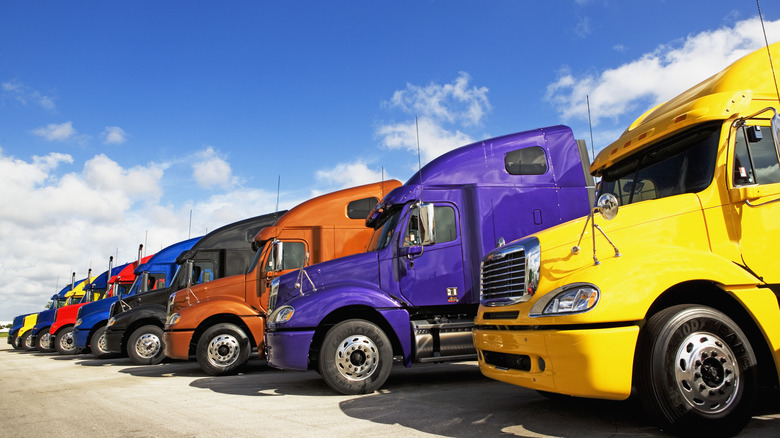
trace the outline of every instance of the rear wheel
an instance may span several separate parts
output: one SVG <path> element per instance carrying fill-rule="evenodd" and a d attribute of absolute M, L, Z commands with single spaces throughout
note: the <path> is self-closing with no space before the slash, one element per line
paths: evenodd
<path fill-rule="evenodd" d="M 165 358 L 162 340 L 163 331 L 159 327 L 152 325 L 146 325 L 135 330 L 128 339 L 127 349 L 129 358 L 136 364 L 141 365 L 158 364 Z"/>
<path fill-rule="evenodd" d="M 59 330 L 54 339 L 54 345 L 58 353 L 65 355 L 72 355 L 76 354 L 78 349 L 76 348 L 75 341 L 73 333 L 73 327 L 66 327 Z"/>
<path fill-rule="evenodd" d="M 240 370 L 247 363 L 251 350 L 251 346 L 248 338 L 241 328 L 233 324 L 223 323 L 213 326 L 206 330 L 200 338 L 197 345 L 197 359 L 201 368 L 209 375 L 221 375 L 232 374 Z"/>
<path fill-rule="evenodd" d="M 99 328 L 94 332 L 90 338 L 90 346 L 93 356 L 100 359 L 108 358 L 114 356 L 107 348 L 105 336 L 106 326 L 104 326 Z"/>
<path fill-rule="evenodd" d="M 52 337 L 49 332 L 51 328 L 47 327 L 47 328 L 41 330 L 36 338 L 35 347 L 38 351 L 43 352 L 52 352 L 55 350 L 52 344 Z"/>
<path fill-rule="evenodd" d="M 326 334 L 319 352 L 319 370 L 328 385 L 335 390 L 344 394 L 356 394 L 371 393 L 382 386 L 390 374 L 393 361 L 393 353 L 391 344 L 386 334 L 377 326 L 369 321 L 354 319 L 341 322 L 330 329 Z"/>
<path fill-rule="evenodd" d="M 750 419 L 752 403 L 758 384 L 756 358 L 748 339 L 736 323 L 723 313 L 709 307 L 690 305 L 679 305 L 661 311 L 649 319 L 640 337 L 636 379 L 638 392 L 643 404 L 664 429 L 677 433 L 733 435 L 743 428 Z"/>

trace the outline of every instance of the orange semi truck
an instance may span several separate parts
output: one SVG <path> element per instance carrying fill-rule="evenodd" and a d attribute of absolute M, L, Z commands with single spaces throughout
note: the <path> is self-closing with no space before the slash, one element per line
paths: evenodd
<path fill-rule="evenodd" d="M 401 185 L 400 181 L 389 180 L 339 191 L 314 198 L 295 207 L 280 217 L 274 225 L 263 229 L 254 237 L 257 253 L 246 274 L 227 277 L 189 287 L 172 294 L 169 300 L 167 318 L 164 333 L 165 356 L 176 359 L 187 359 L 194 354 L 202 369 L 211 376 L 234 373 L 246 364 L 253 348 L 262 353 L 264 327 L 271 281 L 278 276 L 304 266 L 364 251 L 373 230 L 365 227 L 365 219 L 371 210 L 385 194 Z"/>

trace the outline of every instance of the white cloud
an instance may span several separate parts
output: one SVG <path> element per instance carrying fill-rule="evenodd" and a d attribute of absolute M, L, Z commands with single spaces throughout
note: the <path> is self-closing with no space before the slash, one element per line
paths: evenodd
<path fill-rule="evenodd" d="M 193 177 L 202 188 L 209 189 L 216 187 L 228 187 L 237 183 L 236 179 L 232 175 L 232 171 L 229 163 L 216 152 L 213 147 L 209 147 L 196 155 L 198 161 L 192 165 Z"/>
<path fill-rule="evenodd" d="M 54 98 L 42 94 L 38 91 L 16 80 L 0 83 L 0 90 L 2 90 L 2 94 L 15 100 L 25 106 L 29 105 L 31 103 L 39 106 L 47 110 L 53 111 L 55 108 Z"/>
<path fill-rule="evenodd" d="M 408 114 L 426 117 L 441 123 L 462 123 L 468 126 L 478 125 L 485 115 L 491 108 L 487 97 L 488 89 L 484 87 L 469 87 L 471 76 L 462 71 L 452 83 L 441 85 L 433 83 L 426 86 L 418 86 L 407 83 L 406 89 L 396 91 L 388 103 L 391 107 L 396 107 Z"/>
<path fill-rule="evenodd" d="M 318 194 L 326 193 L 335 190 L 376 182 L 382 179 L 382 169 L 371 169 L 367 163 L 359 159 L 348 163 L 341 163 L 330 169 L 322 170 L 318 170 L 315 175 L 317 180 L 331 190 L 321 191 Z M 385 179 L 390 179 L 387 175 L 383 175 Z"/>
<path fill-rule="evenodd" d="M 72 122 L 68 121 L 61 124 L 50 124 L 44 127 L 38 128 L 32 131 L 33 134 L 50 141 L 64 141 L 73 138 L 77 135 L 77 131 L 73 127 Z"/>
<path fill-rule="evenodd" d="M 411 121 L 381 126 L 378 131 L 382 144 L 389 149 L 402 149 L 417 154 L 418 143 L 417 136 L 419 130 L 419 146 L 422 164 L 423 165 L 442 154 L 458 147 L 473 143 L 474 139 L 468 135 L 458 130 L 451 131 L 444 128 L 433 120 L 426 117 L 418 119 L 417 127 L 412 119 Z M 413 169 L 417 169 L 416 161 Z"/>
<path fill-rule="evenodd" d="M 578 21 L 575 27 L 574 31 L 577 36 L 581 38 L 587 37 L 591 33 L 590 26 L 590 21 L 588 17 L 581 17 Z"/>
<path fill-rule="evenodd" d="M 126 141 L 127 135 L 125 131 L 121 128 L 117 126 L 109 126 L 104 129 L 102 135 L 104 144 L 121 144 Z"/>
<path fill-rule="evenodd" d="M 645 109 L 665 101 L 721 70 L 737 59 L 765 45 L 758 18 L 738 22 L 733 26 L 688 36 L 679 43 L 660 46 L 655 50 L 621 66 L 594 73 L 577 75 L 568 67 L 562 68 L 558 80 L 548 85 L 546 99 L 554 105 L 564 121 L 577 120 L 588 121 L 586 94 L 589 98 L 594 127 L 603 119 L 616 119 L 625 115 L 637 116 Z M 780 41 L 780 20 L 772 22 L 765 22 L 769 41 Z"/>

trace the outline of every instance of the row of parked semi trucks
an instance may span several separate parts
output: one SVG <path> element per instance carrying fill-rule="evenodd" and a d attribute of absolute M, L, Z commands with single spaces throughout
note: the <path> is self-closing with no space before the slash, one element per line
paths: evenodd
<path fill-rule="evenodd" d="M 405 183 L 384 181 L 323 195 L 290 209 L 229 224 L 202 237 L 180 242 L 148 257 L 71 286 L 53 298 L 50 310 L 16 318 L 8 340 L 16 347 L 70 354 L 87 349 L 98 358 L 125 353 L 137 364 L 156 364 L 164 358 L 196 359 L 206 374 L 235 374 L 256 350 L 273 367 L 296 370 L 316 369 L 331 388 L 346 394 L 370 393 L 383 385 L 395 361 L 405 364 L 477 359 L 485 376 L 551 394 L 621 400 L 634 392 L 663 429 L 680 433 L 736 434 L 749 420 L 758 390 L 777 389 L 780 370 L 780 261 L 772 254 L 780 236 L 780 92 L 769 58 L 780 59 L 780 42 L 749 55 L 677 97 L 646 112 L 588 166 L 587 151 L 566 126 L 553 126 L 481 141 L 446 153 L 423 167 Z M 593 190 L 593 175 L 600 178 L 597 202 Z M 69 303 L 83 294 L 81 307 Z M 106 298 L 94 300 L 105 289 Z"/>

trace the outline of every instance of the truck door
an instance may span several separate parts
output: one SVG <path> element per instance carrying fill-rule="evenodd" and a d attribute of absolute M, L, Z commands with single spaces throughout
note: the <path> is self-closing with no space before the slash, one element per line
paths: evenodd
<path fill-rule="evenodd" d="M 746 266 L 768 283 L 780 284 L 780 263 L 774 253 L 780 238 L 780 165 L 780 154 L 778 147 L 777 130 L 767 125 L 765 120 L 760 127 L 758 121 L 748 120 L 744 125 L 732 129 L 734 140 L 732 162 L 732 181 L 731 196 L 734 207 L 735 228 L 741 232 L 738 236 L 743 260 Z"/>
<path fill-rule="evenodd" d="M 405 222 L 402 226 L 403 233 L 399 243 L 399 256 L 396 261 L 399 265 L 399 285 L 401 294 L 415 306 L 426 306 L 456 304 L 466 295 L 465 287 L 462 246 L 460 230 L 460 222 L 457 208 L 451 203 L 436 203 L 433 210 L 434 214 L 433 221 L 436 239 L 431 243 L 420 242 L 420 226 L 425 227 L 425 221 L 420 220 L 420 209 L 412 205 L 405 216 Z"/>

